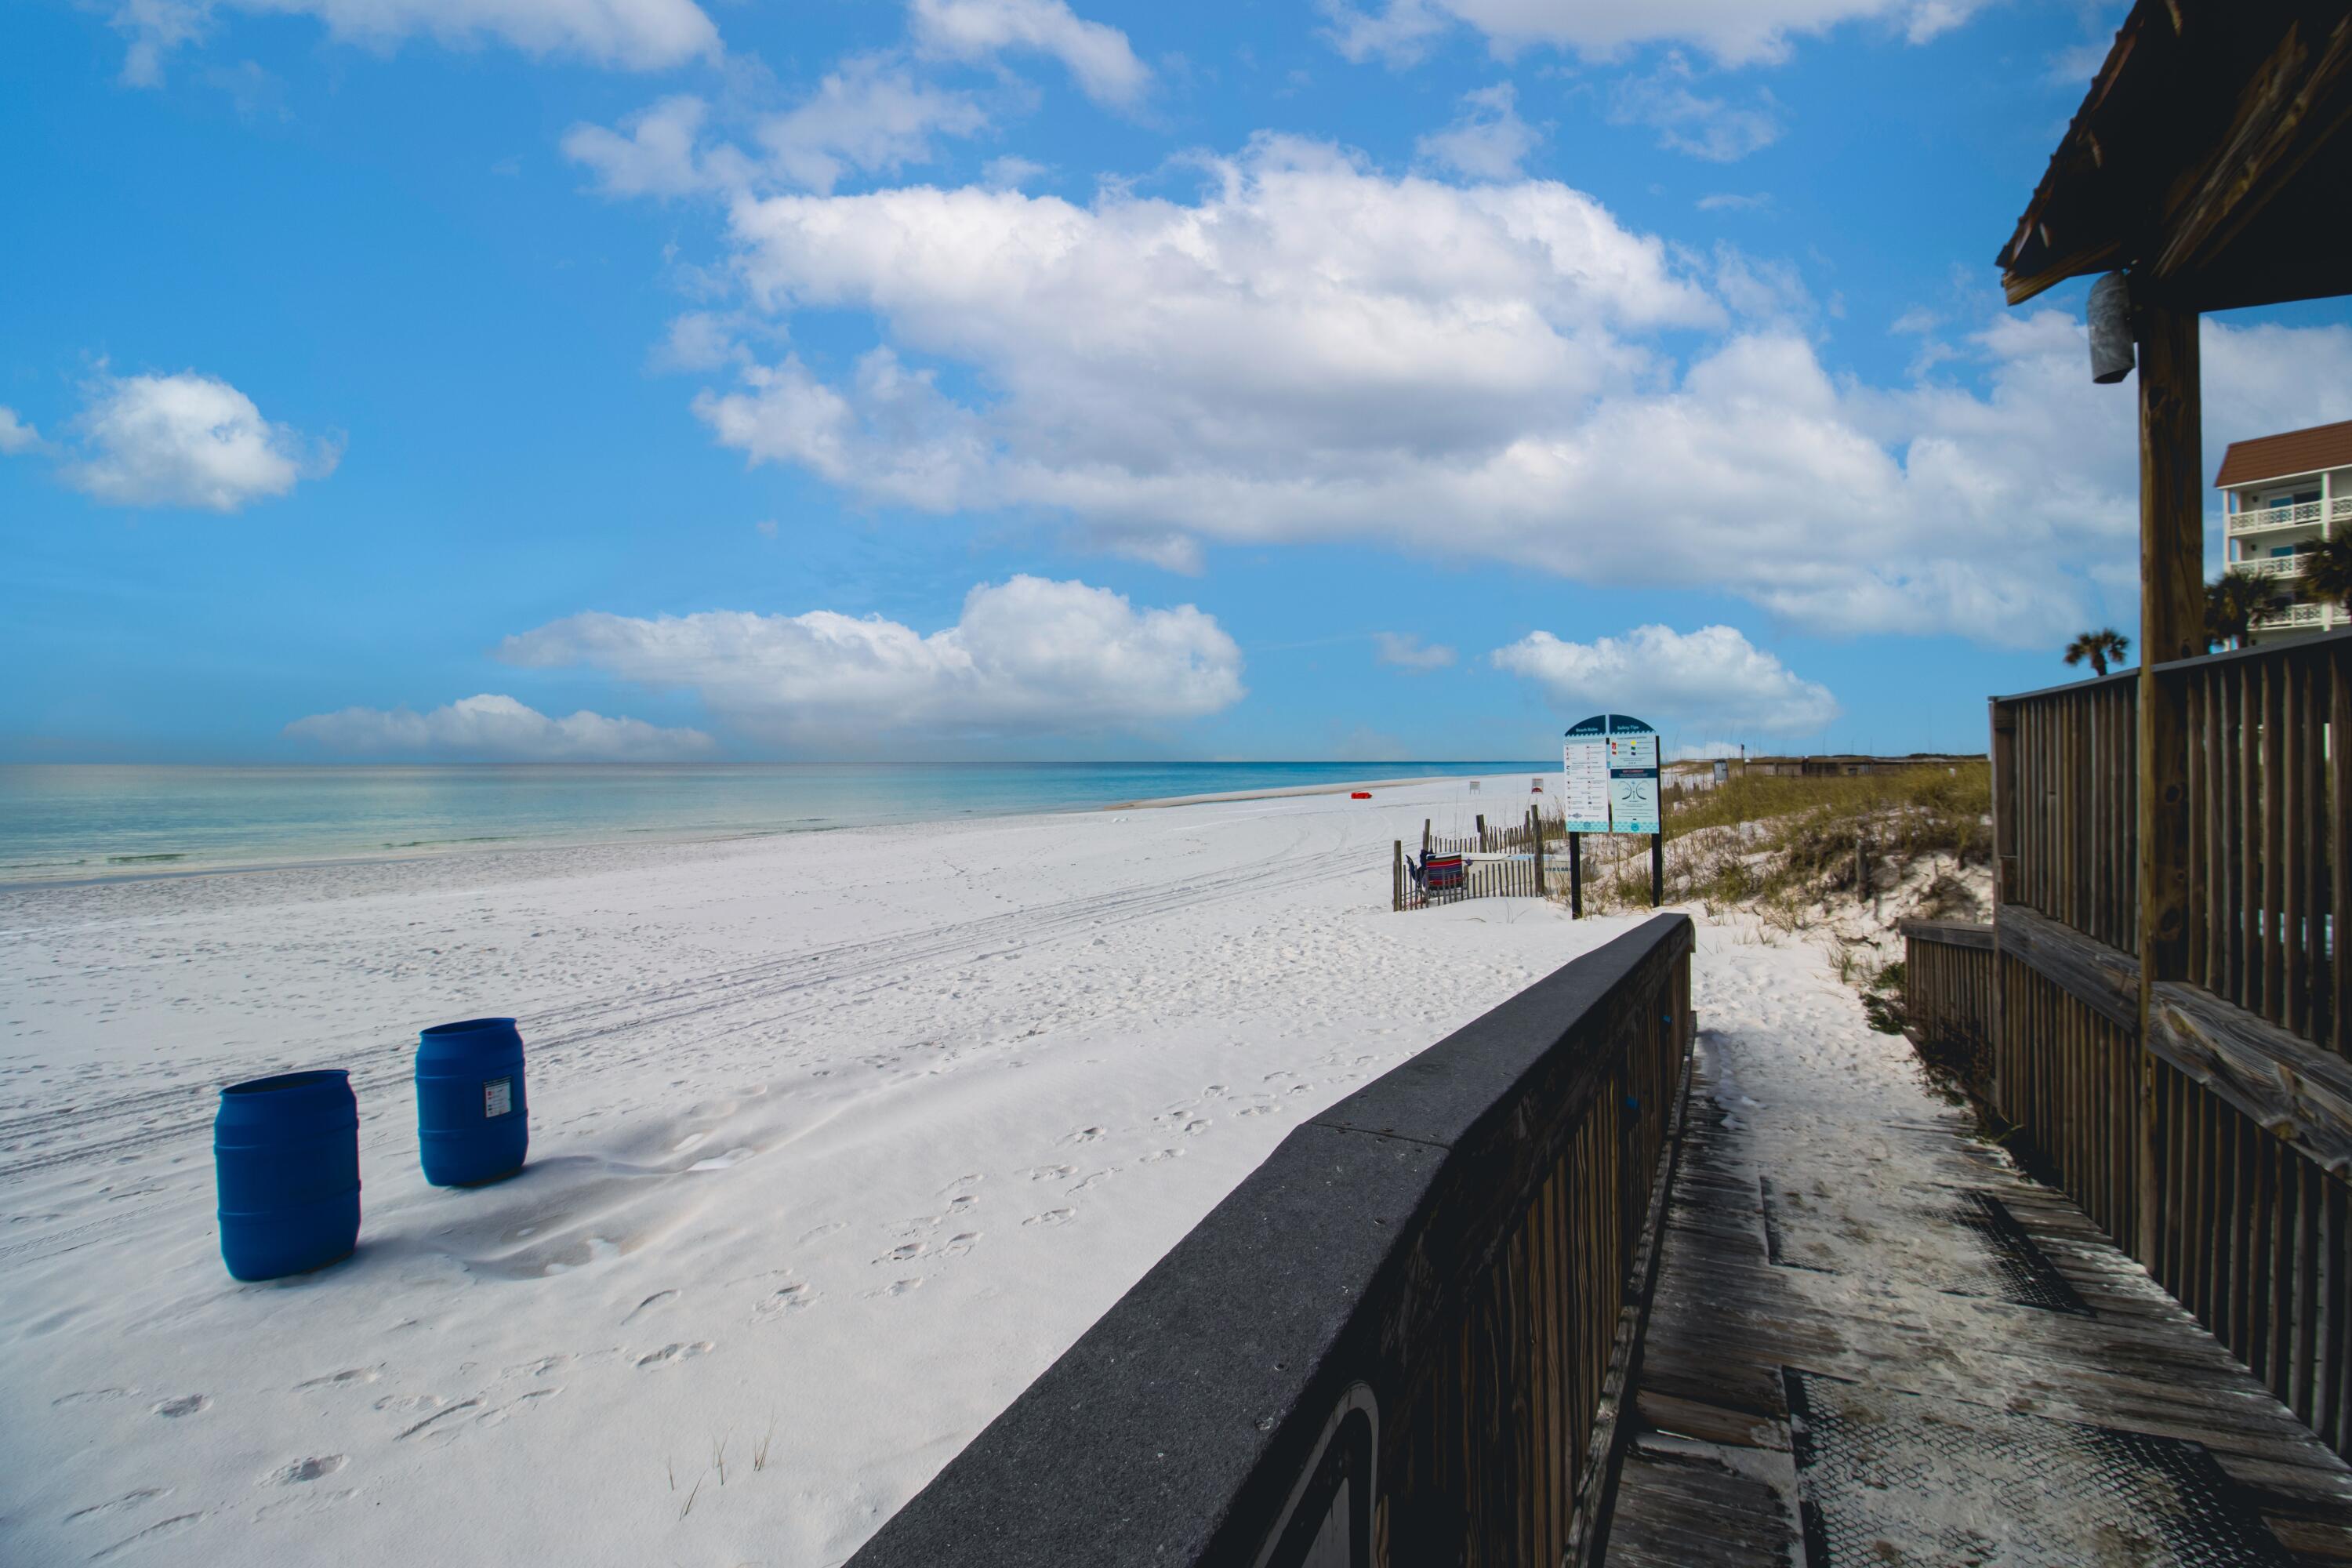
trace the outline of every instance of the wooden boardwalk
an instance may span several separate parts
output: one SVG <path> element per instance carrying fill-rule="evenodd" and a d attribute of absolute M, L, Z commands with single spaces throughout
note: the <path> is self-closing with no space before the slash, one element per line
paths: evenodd
<path fill-rule="evenodd" d="M 1916 1095 L 1895 1115 L 1832 1078 L 1794 1068 L 1782 1082 L 1753 1043 L 1702 1037 L 1654 1306 L 1604 1552 L 1616 1568 L 1691 1568 L 1703 1564 L 2352 1563 L 2352 1474 L 2062 1194 L 2023 1179 L 1969 1134 L 1968 1117 Z"/>

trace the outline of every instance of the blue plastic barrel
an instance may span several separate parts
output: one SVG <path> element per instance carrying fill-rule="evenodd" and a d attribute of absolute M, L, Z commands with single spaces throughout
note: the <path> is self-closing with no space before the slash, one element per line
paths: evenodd
<path fill-rule="evenodd" d="M 312 1070 L 269 1077 L 223 1089 L 214 1132 L 221 1250 L 229 1273 L 240 1280 L 261 1280 L 317 1268 L 348 1256 L 355 1247 L 361 1219 L 356 1101 L 344 1070 Z"/>
<path fill-rule="evenodd" d="M 473 1185 L 509 1176 L 522 1166 L 529 1143 L 522 1043 L 512 1018 L 482 1018 L 432 1026 L 422 1031 L 415 1066 L 422 1166 L 427 1181 L 437 1185 Z"/>

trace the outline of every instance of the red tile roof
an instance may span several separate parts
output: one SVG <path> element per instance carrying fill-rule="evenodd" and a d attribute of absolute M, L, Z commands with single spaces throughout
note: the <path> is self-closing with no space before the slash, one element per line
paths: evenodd
<path fill-rule="evenodd" d="M 2214 485 L 2228 487 L 2352 465 L 2352 419 L 2230 444 Z"/>

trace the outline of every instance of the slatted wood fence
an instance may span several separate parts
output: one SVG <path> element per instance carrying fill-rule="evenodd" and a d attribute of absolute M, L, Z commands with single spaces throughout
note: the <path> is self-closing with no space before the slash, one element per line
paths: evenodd
<path fill-rule="evenodd" d="M 1593 1560 L 1618 1433 L 1618 1400 L 1637 1363 L 1689 1063 L 1691 921 L 1665 914 L 1570 963 L 1301 1127 L 851 1560 L 854 1568 L 1033 1568 L 1039 1563 L 1310 1568 L 1329 1564 L 1584 1564 Z"/>
<path fill-rule="evenodd" d="M 1993 990 L 1996 970 L 1992 927 L 1988 924 L 1921 920 L 1903 923 L 1906 944 L 1904 1007 L 1906 1030 L 1927 1059 L 1971 1082 L 1981 1079 L 1989 1067 L 1993 1028 Z"/>
<path fill-rule="evenodd" d="M 1996 876 L 1990 1047 L 1974 1092 L 2014 1130 L 2013 1144 L 2032 1166 L 2063 1188 L 2339 1454 L 2352 1456 L 2352 994 L 2337 946 L 2352 907 L 2352 632 L 2158 666 L 2150 695 L 2138 670 L 1992 703 Z M 1908 1006 L 1928 1019 L 1967 1016 L 1982 1003 L 1974 961 L 1933 959 L 1910 972 Z M 2184 755 L 2157 759 L 2168 793 L 2150 807 L 2158 838 L 2144 845 L 2137 752 L 2143 698 L 2179 727 Z M 2158 886 L 2167 902 L 2144 910 L 2143 859 L 2178 868 Z"/>
<path fill-rule="evenodd" d="M 1565 831 L 1559 817 L 1547 818 L 1541 807 L 1531 805 L 1515 826 L 1489 827 L 1483 815 L 1477 818 L 1477 832 L 1469 836 L 1435 835 L 1425 820 L 1421 858 L 1424 864 L 1431 856 L 1507 856 L 1505 859 L 1471 860 L 1457 886 L 1443 889 L 1418 886 L 1408 871 L 1403 840 L 1395 841 L 1392 864 L 1392 910 L 1419 909 L 1485 897 L 1543 897 L 1560 876 L 1558 863 L 1565 851 Z"/>

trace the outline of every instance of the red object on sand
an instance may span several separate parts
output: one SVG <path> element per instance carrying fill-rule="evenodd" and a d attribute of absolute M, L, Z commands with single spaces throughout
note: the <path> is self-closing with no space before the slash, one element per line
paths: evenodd
<path fill-rule="evenodd" d="M 1351 799 L 1367 800 L 1372 798 L 1371 793 L 1367 791 L 1351 792 Z"/>

